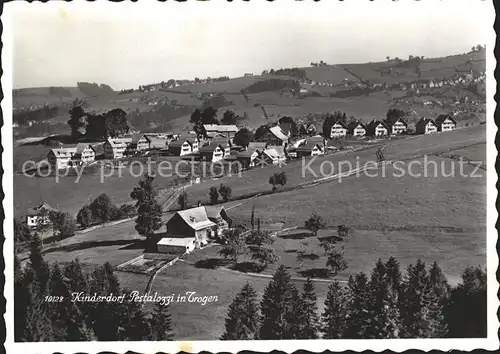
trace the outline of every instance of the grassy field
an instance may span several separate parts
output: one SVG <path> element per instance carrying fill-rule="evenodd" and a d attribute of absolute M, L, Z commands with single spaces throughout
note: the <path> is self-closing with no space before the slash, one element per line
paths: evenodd
<path fill-rule="evenodd" d="M 90 199 L 95 198 L 102 193 L 106 193 L 111 198 L 113 203 L 119 204 L 133 202 L 130 198 L 130 193 L 142 177 L 141 171 L 147 172 L 147 164 L 142 168 L 137 165 L 131 168 L 115 169 L 114 173 L 108 168 L 98 168 L 93 175 L 83 175 L 79 180 L 77 176 L 61 176 L 58 181 L 55 176 L 45 177 L 30 177 L 23 175 L 16 175 L 14 181 L 14 212 L 16 216 L 24 215 L 28 209 L 40 204 L 44 201 L 50 205 L 68 213 L 75 215 L 82 206 L 88 203 Z M 162 189 L 171 187 L 175 177 L 168 177 L 165 173 L 165 177 L 158 176 L 155 181 L 157 188 Z M 154 163 L 150 170 L 154 171 Z"/>
<path fill-rule="evenodd" d="M 405 263 L 412 262 L 419 258 L 438 261 L 442 266 L 444 271 L 451 276 L 458 277 L 465 265 L 485 264 L 486 187 L 485 176 L 480 178 L 464 177 L 458 175 L 458 167 L 456 177 L 434 177 L 433 168 L 429 167 L 429 177 L 398 176 L 397 171 L 387 167 L 385 179 L 381 174 L 377 177 L 357 176 L 348 177 L 340 183 L 336 182 L 326 183 L 315 187 L 283 193 L 278 199 L 274 195 L 260 197 L 230 211 L 231 217 L 238 223 L 248 222 L 252 207 L 255 206 L 255 217 L 260 219 L 263 224 L 282 222 L 285 227 L 301 226 L 312 212 L 316 212 L 324 218 L 329 228 L 335 229 L 337 225 L 343 224 L 348 225 L 355 230 L 352 238 L 345 244 L 347 257 L 351 263 L 348 273 L 369 269 L 374 259 L 379 257 L 386 258 L 393 255 Z M 276 244 L 278 249 L 284 250 L 288 248 L 297 249 L 297 245 L 291 245 L 279 240 Z M 449 174 L 452 161 L 447 159 L 434 158 L 438 164 L 444 163 Z M 413 174 L 424 173 L 424 169 L 414 167 Z M 466 174 L 472 173 L 472 167 L 465 166 L 464 170 Z"/>

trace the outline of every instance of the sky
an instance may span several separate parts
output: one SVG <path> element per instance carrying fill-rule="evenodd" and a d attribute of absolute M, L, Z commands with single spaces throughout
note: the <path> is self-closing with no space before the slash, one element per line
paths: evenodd
<path fill-rule="evenodd" d="M 410 55 L 441 56 L 466 52 L 474 45 L 485 44 L 493 30 L 494 11 L 490 1 L 472 0 L 399 1 L 393 2 L 387 0 L 342 2 L 336 1 L 305 1 L 239 2 L 211 1 L 185 3 L 167 2 L 112 3 L 108 2 L 34 3 L 20 2 L 6 3 L 3 18 L 8 15 L 13 35 L 13 88 L 49 86 L 76 86 L 77 81 L 105 83 L 117 90 L 137 87 L 138 85 L 169 80 L 224 76 L 237 77 L 249 72 L 259 73 L 265 69 L 302 66 L 322 60 L 330 64 L 355 63 L 385 60 L 386 56 L 406 58 Z"/>

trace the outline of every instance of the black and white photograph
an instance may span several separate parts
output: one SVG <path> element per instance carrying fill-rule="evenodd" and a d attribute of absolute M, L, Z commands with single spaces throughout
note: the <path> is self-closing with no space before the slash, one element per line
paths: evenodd
<path fill-rule="evenodd" d="M 291 352 L 301 349 L 316 351 L 498 349 L 497 219 L 495 93 L 495 10 L 493 1 L 219 1 L 175 2 L 12 2 L 4 4 L 2 18 L 2 175 L 6 313 L 7 353 L 134 352 L 143 353 L 258 350 Z"/>

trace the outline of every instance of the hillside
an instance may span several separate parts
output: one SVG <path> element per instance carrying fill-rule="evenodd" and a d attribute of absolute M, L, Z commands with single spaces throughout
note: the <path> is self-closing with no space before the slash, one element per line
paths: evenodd
<path fill-rule="evenodd" d="M 130 126 L 142 131 L 157 129 L 186 131 L 192 128 L 189 122 L 190 112 L 208 105 L 218 108 L 220 116 L 227 108 L 249 118 L 240 124 L 254 129 L 263 124 L 276 122 L 281 116 L 303 117 L 311 113 L 324 113 L 340 110 L 363 121 L 384 117 L 387 110 L 392 107 L 397 107 L 411 113 L 413 117 L 427 117 L 434 118 L 443 113 L 458 112 L 464 122 L 476 122 L 484 120 L 484 84 L 473 81 L 457 85 L 451 81 L 470 75 L 481 78 L 485 68 L 485 50 L 438 58 L 423 58 L 404 60 L 391 59 L 375 63 L 330 65 L 323 64 L 307 67 L 283 70 L 288 74 L 298 76 L 274 75 L 268 74 L 239 77 L 223 81 L 204 81 L 165 88 L 153 87 L 151 91 L 141 92 L 137 90 L 123 94 L 114 91 L 106 85 L 78 83 L 79 87 L 55 87 L 22 89 L 14 90 L 14 106 L 17 112 L 30 113 L 47 105 L 55 110 L 43 117 L 41 126 L 29 127 L 22 124 L 14 130 L 18 138 L 69 133 L 67 122 L 71 105 L 76 99 L 82 103 L 85 111 L 99 114 L 115 108 L 121 108 L 128 114 Z M 408 83 L 429 82 L 446 80 L 444 87 L 424 87 L 411 91 Z M 267 121 L 262 108 L 266 110 L 271 122 Z M 300 84 L 301 94 L 297 93 Z M 408 86 L 400 89 L 401 84 Z"/>

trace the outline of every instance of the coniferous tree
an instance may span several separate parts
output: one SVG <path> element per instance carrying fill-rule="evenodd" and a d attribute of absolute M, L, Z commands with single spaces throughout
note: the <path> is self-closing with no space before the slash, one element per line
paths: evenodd
<path fill-rule="evenodd" d="M 290 334 L 293 330 L 291 329 L 292 325 L 289 321 L 294 314 L 294 293 L 296 289 L 286 268 L 280 264 L 271 281 L 265 289 L 261 304 L 261 316 L 260 339 L 289 339 Z"/>
<path fill-rule="evenodd" d="M 304 302 L 304 307 L 302 310 L 305 315 L 305 319 L 306 321 L 304 325 L 302 338 L 307 339 L 314 339 L 318 338 L 318 325 L 319 327 L 317 300 L 313 283 L 309 277 L 304 284 L 302 295 L 302 298 Z"/>
<path fill-rule="evenodd" d="M 409 338 L 426 338 L 441 337 L 445 335 L 447 331 L 446 325 L 443 319 L 443 310 L 440 298 L 436 294 L 430 282 L 428 274 L 426 270 L 425 265 L 420 259 L 415 265 L 409 264 L 407 272 L 407 278 L 405 279 L 401 302 L 401 313 L 403 324 L 403 336 Z"/>
<path fill-rule="evenodd" d="M 130 195 L 131 198 L 137 201 L 136 206 L 138 215 L 136 220 L 136 224 L 135 228 L 139 234 L 144 236 L 147 238 L 151 238 L 157 230 L 161 228 L 162 224 L 162 209 L 156 198 L 158 194 L 157 190 L 154 188 L 153 183 L 155 177 L 145 173 L 144 179 L 139 182 L 139 186 L 134 188 Z"/>
<path fill-rule="evenodd" d="M 254 230 L 255 226 L 255 205 L 252 206 L 252 207 L 250 223 L 251 223 L 251 230 Z"/>
<path fill-rule="evenodd" d="M 321 331 L 324 339 L 338 339 L 343 337 L 346 326 L 347 307 L 346 306 L 346 295 L 344 290 L 336 280 L 329 287 L 324 306 L 324 310 L 321 317 L 322 321 Z"/>
<path fill-rule="evenodd" d="M 486 286 L 487 284 L 486 271 L 478 267 L 467 267 L 462 274 L 462 282 L 455 287 L 451 291 L 449 302 L 446 308 L 445 316 L 449 329 L 448 337 L 455 338 L 487 338 L 487 299 Z"/>
<path fill-rule="evenodd" d="M 70 281 L 64 276 L 63 272 L 56 262 L 52 267 L 51 271 L 50 292 L 51 296 L 57 296 L 62 298 L 62 302 L 56 302 L 52 303 L 52 321 L 54 329 L 55 339 L 62 341 L 87 341 L 93 338 L 85 323 L 85 319 L 78 307 L 77 303 L 72 302 L 71 292 L 67 284 Z"/>
<path fill-rule="evenodd" d="M 251 285 L 248 282 L 237 295 L 229 307 L 228 313 L 225 322 L 225 332 L 220 339 L 224 340 L 245 340 L 258 339 L 259 331 L 259 312 L 257 300 L 257 294 Z"/>
<path fill-rule="evenodd" d="M 156 341 L 169 341 L 173 340 L 174 333 L 173 330 L 172 319 L 170 314 L 168 305 L 164 305 L 158 302 L 155 307 L 153 311 L 152 316 L 150 320 L 151 334 L 151 340 Z"/>
<path fill-rule="evenodd" d="M 395 290 L 399 292 L 401 285 L 402 277 L 400 269 L 400 265 L 398 261 L 393 257 L 392 256 L 386 261 L 385 266 L 385 270 L 387 281 L 392 284 L 392 286 Z"/>
<path fill-rule="evenodd" d="M 48 289 L 48 285 L 50 276 L 50 268 L 47 262 L 43 260 L 42 251 L 42 244 L 40 236 L 37 234 L 35 234 L 30 244 L 29 266 L 33 271 L 33 275 L 38 282 L 39 290 L 40 294 L 46 294 Z"/>
<path fill-rule="evenodd" d="M 433 263 L 429 270 L 429 281 L 436 295 L 442 299 L 443 304 L 449 296 L 450 287 L 446 278 L 440 267 L 438 266 L 437 262 L 433 262 Z"/>
<path fill-rule="evenodd" d="M 126 325 L 129 321 L 127 303 L 101 301 L 93 303 L 89 307 L 89 313 L 87 319 L 88 326 L 92 328 L 98 340 L 106 341 L 123 340 L 125 337 L 124 333 Z M 106 296 L 112 294 L 117 295 L 123 293 L 117 278 L 113 273 L 112 265 L 107 263 L 95 269 L 92 273 L 89 280 L 89 289 L 90 294 L 94 294 Z"/>
<path fill-rule="evenodd" d="M 119 340 L 141 341 L 150 339 L 152 337 L 150 323 L 143 310 L 141 303 L 133 301 L 129 301 L 124 308 L 126 308 L 124 320 L 123 322 L 120 322 L 120 326 L 118 330 L 118 336 Z M 130 293 L 130 291 L 124 289 L 124 293 Z"/>
<path fill-rule="evenodd" d="M 355 277 L 350 276 L 348 284 L 349 310 L 347 324 L 344 338 L 355 339 L 362 339 L 366 337 L 367 332 L 371 325 L 371 315 L 368 311 L 369 293 L 369 286 L 368 279 L 365 273 L 362 272 L 355 275 Z"/>

